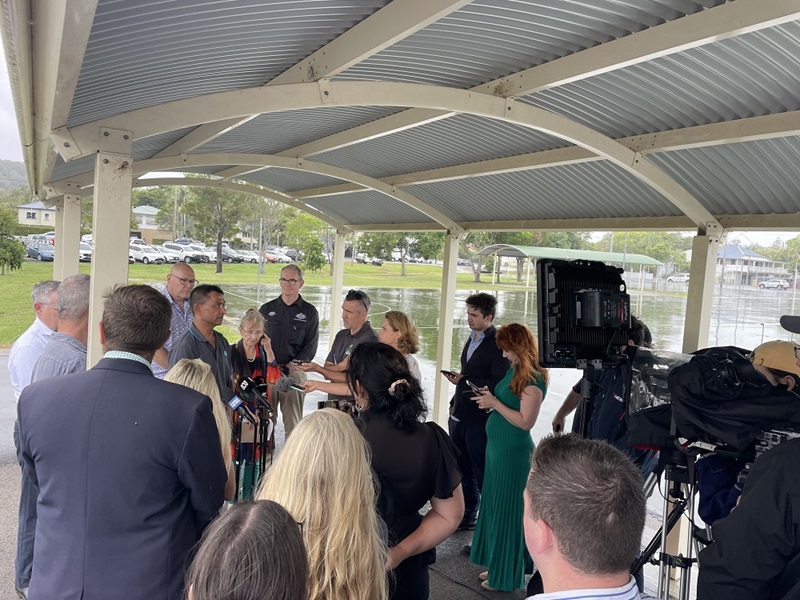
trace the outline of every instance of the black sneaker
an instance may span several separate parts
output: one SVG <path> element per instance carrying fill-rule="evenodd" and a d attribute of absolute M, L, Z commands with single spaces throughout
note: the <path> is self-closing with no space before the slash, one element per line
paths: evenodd
<path fill-rule="evenodd" d="M 476 525 L 476 519 L 467 520 L 469 519 L 464 519 L 459 525 L 456 531 L 467 531 L 474 530 Z"/>

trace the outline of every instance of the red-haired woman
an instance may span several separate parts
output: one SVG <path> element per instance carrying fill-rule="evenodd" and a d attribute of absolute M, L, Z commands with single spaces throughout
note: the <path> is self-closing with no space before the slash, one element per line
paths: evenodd
<path fill-rule="evenodd" d="M 505 377 L 496 387 L 494 395 L 485 388 L 473 398 L 480 408 L 493 411 L 486 424 L 487 439 L 485 476 L 483 485 L 480 511 L 473 540 L 470 560 L 477 564 L 487 566 L 489 571 L 480 574 L 483 589 L 509 591 L 524 587 L 525 571 L 531 572 L 532 562 L 525 546 L 522 524 L 523 510 L 523 493 L 529 472 L 534 445 L 530 433 L 539 413 L 547 388 L 549 373 L 539 365 L 537 344 L 531 331 L 524 325 L 516 323 L 501 326 L 496 336 L 497 345 L 512 365 Z"/>

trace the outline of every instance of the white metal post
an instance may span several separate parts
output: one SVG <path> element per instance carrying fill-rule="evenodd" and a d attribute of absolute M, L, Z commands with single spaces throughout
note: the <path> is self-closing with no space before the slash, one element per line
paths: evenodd
<path fill-rule="evenodd" d="M 330 343 L 332 343 L 335 335 L 340 330 L 343 279 L 345 244 L 345 232 L 337 229 L 334 239 L 333 266 L 330 301 L 331 302 L 329 315 L 330 325 Z"/>
<path fill-rule="evenodd" d="M 54 202 L 55 209 L 55 221 L 54 225 L 55 237 L 52 241 L 55 245 L 54 250 L 53 279 L 60 281 L 63 279 L 63 261 L 64 255 L 60 247 L 62 242 L 64 227 L 64 198 L 62 197 Z"/>
<path fill-rule="evenodd" d="M 453 327 L 453 315 L 455 307 L 455 298 L 458 252 L 459 242 L 459 235 L 449 232 L 445 236 L 443 263 L 443 269 L 440 302 L 437 345 L 437 354 L 436 367 L 437 373 L 433 404 L 433 419 L 446 430 L 449 410 L 449 398 L 453 392 L 452 385 L 443 377 L 437 375 L 439 370 L 449 370 L 451 366 Z"/>
<path fill-rule="evenodd" d="M 705 235 L 697 235 L 693 241 L 689 283 L 688 288 L 685 324 L 682 349 L 684 353 L 690 353 L 707 346 L 711 319 L 712 304 L 714 281 L 716 273 L 716 261 L 720 240 L 724 232 L 716 227 L 709 227 Z"/>
<path fill-rule="evenodd" d="M 99 132 L 99 151 L 96 157 L 94 179 L 93 230 L 94 249 L 91 270 L 91 294 L 88 348 L 88 367 L 96 364 L 102 356 L 102 349 L 99 338 L 99 324 L 102 318 L 104 293 L 116 284 L 127 284 L 128 270 L 133 162 L 131 157 L 132 135 L 127 131 L 102 128 Z"/>
<path fill-rule="evenodd" d="M 57 238 L 56 254 L 60 257 L 59 263 L 61 270 L 60 276 L 56 278 L 62 281 L 65 277 L 78 273 L 81 212 L 81 205 L 80 186 L 76 184 L 67 184 L 67 189 L 64 194 L 63 205 L 58 211 L 64 215 L 60 220 L 61 230 Z"/>

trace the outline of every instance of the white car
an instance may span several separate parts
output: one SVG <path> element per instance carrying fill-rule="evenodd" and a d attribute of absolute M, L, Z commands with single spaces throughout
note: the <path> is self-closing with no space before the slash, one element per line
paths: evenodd
<path fill-rule="evenodd" d="M 674 283 L 688 283 L 690 277 L 688 273 L 675 273 L 667 278 L 667 282 Z"/>
<path fill-rule="evenodd" d="M 788 281 L 784 279 L 770 279 L 763 281 L 759 282 L 758 287 L 761 289 L 777 289 L 784 290 L 788 289 L 790 285 Z"/>
<path fill-rule="evenodd" d="M 168 248 L 164 244 L 159 246 L 153 246 L 153 248 L 162 253 L 167 263 L 176 263 L 182 260 L 182 256 L 177 252 L 173 250 Z"/>
<path fill-rule="evenodd" d="M 166 242 L 161 246 L 164 248 L 179 256 L 179 260 L 186 263 L 195 262 L 204 262 L 204 255 L 201 251 L 192 249 L 190 246 L 178 244 L 174 242 Z"/>
<path fill-rule="evenodd" d="M 130 244 L 129 249 L 130 253 L 134 258 L 136 262 L 141 262 L 145 264 L 153 263 L 162 264 L 166 262 L 164 255 L 156 249 L 146 245 L 138 244 Z"/>
<path fill-rule="evenodd" d="M 253 251 L 243 250 L 237 251 L 243 258 L 245 262 L 258 263 L 259 258 L 257 253 Z"/>
<path fill-rule="evenodd" d="M 90 262 L 92 258 L 93 251 L 91 245 L 85 242 L 80 242 L 79 247 L 79 262 Z"/>
<path fill-rule="evenodd" d="M 212 262 L 209 254 L 206 250 L 205 246 L 200 245 L 196 244 L 191 244 L 186 247 L 192 250 L 191 251 L 201 257 L 200 260 L 203 262 Z M 216 256 L 214 254 L 214 261 L 216 260 Z"/>

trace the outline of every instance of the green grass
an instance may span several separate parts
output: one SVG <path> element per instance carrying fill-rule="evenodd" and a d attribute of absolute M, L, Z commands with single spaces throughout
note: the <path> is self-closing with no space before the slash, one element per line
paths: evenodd
<path fill-rule="evenodd" d="M 53 264 L 26 260 L 22 268 L 0 276 L 0 289 L 3 301 L 0 305 L 0 348 L 9 347 L 17 337 L 27 329 L 33 319 L 30 291 L 35 283 L 53 277 Z M 440 289 L 442 270 L 441 266 L 420 264 L 407 264 L 405 277 L 401 277 L 401 265 L 397 263 L 386 263 L 380 267 L 347 262 L 345 266 L 344 288 L 411 288 Z M 193 265 L 197 279 L 202 282 L 218 284 L 224 288 L 224 284 L 256 284 L 258 266 L 253 264 L 224 264 L 222 274 L 215 273 L 215 265 Z M 129 266 L 129 282 L 136 283 L 164 281 L 172 265 L 145 265 L 137 263 Z M 456 286 L 460 289 L 502 290 L 524 289 L 524 285 L 508 284 L 490 285 L 490 275 L 483 274 L 481 283 L 476 285 L 470 273 L 458 273 Z M 308 272 L 304 274 L 306 284 L 314 286 L 331 286 L 331 278 L 328 267 L 316 273 Z M 267 264 L 261 278 L 262 283 L 276 285 L 282 265 Z M 225 327 L 221 331 L 233 344 L 239 337 L 235 329 Z M 81 273 L 90 273 L 90 265 L 82 262 L 79 269 Z M 504 275 L 503 281 L 514 280 Z"/>

